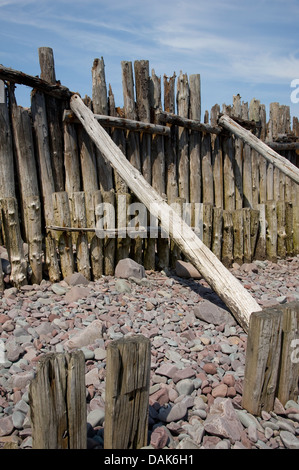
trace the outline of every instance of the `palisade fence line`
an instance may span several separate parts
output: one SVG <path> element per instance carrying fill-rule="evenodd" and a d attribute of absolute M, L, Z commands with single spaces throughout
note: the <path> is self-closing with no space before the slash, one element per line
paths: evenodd
<path fill-rule="evenodd" d="M 218 124 L 222 115 L 231 117 L 298 167 L 299 127 L 298 118 L 294 116 L 291 130 L 290 109 L 277 103 L 270 103 L 270 115 L 267 123 L 265 106 L 254 98 L 249 104 L 241 101 L 240 95 L 233 96 L 233 105 L 214 106 L 210 114 L 206 111 L 202 122 L 200 74 L 188 76 L 180 72 L 179 76 L 163 77 L 163 104 L 161 78 L 151 71 L 147 60 L 122 61 L 121 69 L 124 103 L 123 109 L 116 106 L 112 89 L 106 85 L 104 59 L 95 59 L 92 68 L 92 98 L 85 97 L 84 101 L 130 162 L 185 220 L 203 241 L 226 266 L 258 259 L 275 260 L 299 254 L 299 185 L 259 154 L 240 138 L 226 131 Z M 149 216 L 118 174 L 104 159 L 70 109 L 70 91 L 56 82 L 53 51 L 49 48 L 39 48 L 41 80 L 0 67 L 6 72 L 5 87 L 1 81 L 0 125 L 0 192 L 2 225 L 1 236 L 11 260 L 11 282 L 18 287 L 29 282 L 38 284 L 46 273 L 53 283 L 75 271 L 81 272 L 89 279 L 96 279 L 103 275 L 113 275 L 116 264 L 122 258 L 131 257 L 150 270 L 172 268 L 182 255 L 176 246 Z M 31 93 L 31 108 L 27 109 L 17 105 L 14 92 L 15 82 L 36 87 Z M 24 252 L 23 241 L 28 244 L 28 260 Z M 3 273 L 0 284 L 3 288 Z"/>

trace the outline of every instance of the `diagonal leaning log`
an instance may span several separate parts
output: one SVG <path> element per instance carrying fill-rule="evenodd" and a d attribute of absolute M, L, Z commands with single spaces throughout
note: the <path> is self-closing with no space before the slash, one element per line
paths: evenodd
<path fill-rule="evenodd" d="M 94 143 L 109 162 L 152 215 L 160 220 L 161 226 L 174 240 L 180 249 L 197 269 L 230 310 L 244 330 L 248 331 L 250 314 L 259 311 L 262 309 L 255 300 L 241 284 L 209 249 L 203 243 L 186 223 L 171 208 L 143 177 L 138 170 L 129 163 L 125 156 L 94 117 L 92 111 L 85 106 L 79 95 L 74 94 L 70 101 L 71 108 L 78 118 Z"/>

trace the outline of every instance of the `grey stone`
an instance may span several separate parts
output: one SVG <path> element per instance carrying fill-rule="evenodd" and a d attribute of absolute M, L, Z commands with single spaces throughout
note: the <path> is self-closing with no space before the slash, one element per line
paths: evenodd
<path fill-rule="evenodd" d="M 68 276 L 63 280 L 68 283 L 67 284 L 71 286 L 82 285 L 88 285 L 89 283 L 88 279 L 81 273 L 76 272 L 71 275 Z"/>
<path fill-rule="evenodd" d="M 54 283 L 51 287 L 52 291 L 56 294 L 62 296 L 60 295 L 64 295 L 67 291 L 67 289 L 59 284 L 60 283 Z"/>
<path fill-rule="evenodd" d="M 93 427 L 104 424 L 103 423 L 105 418 L 105 410 L 101 408 L 97 408 L 99 409 L 92 410 L 87 416 L 87 422 Z"/>
<path fill-rule="evenodd" d="M 16 429 L 22 429 L 23 427 L 24 422 L 26 415 L 22 412 L 18 410 L 15 410 L 12 414 L 12 418 L 13 424 Z"/>
<path fill-rule="evenodd" d="M 0 437 L 10 435 L 12 432 L 14 428 L 13 422 L 11 416 L 8 416 L 0 418 Z"/>
<path fill-rule="evenodd" d="M 180 396 L 181 395 L 191 395 L 194 389 L 194 385 L 192 380 L 190 379 L 183 379 L 176 383 L 176 389 Z"/>
<path fill-rule="evenodd" d="M 175 269 L 177 277 L 186 278 L 201 279 L 202 277 L 200 273 L 198 271 L 191 263 L 182 261 L 183 260 L 177 260 L 176 262 Z"/>
<path fill-rule="evenodd" d="M 283 431 L 280 432 L 280 437 L 282 441 L 286 448 L 291 449 L 299 449 L 299 438 L 294 436 L 294 434 L 288 431 L 283 430 Z"/>
<path fill-rule="evenodd" d="M 180 402 L 172 406 L 162 407 L 160 408 L 159 413 L 159 419 L 162 421 L 169 423 L 172 421 L 177 421 L 184 418 L 186 416 L 187 412 L 187 407 L 184 403 Z"/>
<path fill-rule="evenodd" d="M 207 300 L 203 300 L 203 301 L 199 303 L 197 307 L 194 308 L 194 312 L 195 316 L 201 320 L 214 325 L 218 325 L 225 324 L 231 326 L 236 325 L 236 321 L 230 313 L 224 309 Z"/>
<path fill-rule="evenodd" d="M 126 258 L 119 261 L 115 269 L 115 277 L 121 278 L 128 279 L 131 277 L 134 277 L 138 279 L 141 279 L 146 277 L 145 271 L 144 267 L 136 262 L 130 258 Z"/>
<path fill-rule="evenodd" d="M 117 279 L 115 283 L 115 288 L 118 293 L 131 293 L 131 288 L 129 283 L 122 279 Z"/>

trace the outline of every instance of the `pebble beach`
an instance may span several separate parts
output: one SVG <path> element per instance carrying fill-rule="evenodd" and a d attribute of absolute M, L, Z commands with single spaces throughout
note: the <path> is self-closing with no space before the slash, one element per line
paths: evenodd
<path fill-rule="evenodd" d="M 64 352 L 75 346 L 83 351 L 85 359 L 85 377 L 87 408 L 87 449 L 103 449 L 105 426 L 106 353 L 109 342 L 128 335 L 142 334 L 151 340 L 151 375 L 149 405 L 148 449 L 299 449 L 299 400 L 289 400 L 284 406 L 276 399 L 273 411 L 254 416 L 242 408 L 242 397 L 247 339 L 247 335 L 236 321 L 218 296 L 200 275 L 176 271 L 163 272 L 144 271 L 141 276 L 130 276 L 126 278 L 104 276 L 92 283 L 77 273 L 55 285 L 44 279 L 40 285 L 26 285 L 19 290 L 8 286 L 0 296 L 0 344 L 1 348 L 0 375 L 0 448 L 21 449 L 32 449 L 32 432 L 28 391 L 30 381 L 34 378 L 40 356 L 50 352 Z M 235 263 L 230 270 L 263 308 L 299 300 L 299 256 L 275 262 L 258 260 L 240 265 Z M 86 332 L 96 324 L 101 326 L 101 335 L 88 338 Z"/>

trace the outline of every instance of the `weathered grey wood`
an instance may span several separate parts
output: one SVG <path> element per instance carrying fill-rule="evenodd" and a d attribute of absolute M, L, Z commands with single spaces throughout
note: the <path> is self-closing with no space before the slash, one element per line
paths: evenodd
<path fill-rule="evenodd" d="M 241 138 L 247 143 L 255 150 L 265 158 L 272 164 L 290 178 L 298 184 L 299 182 L 299 169 L 294 165 L 287 160 L 269 147 L 259 139 L 251 133 L 238 124 L 228 116 L 222 115 L 218 121 L 220 125 L 229 130 L 236 135 Z"/>
<path fill-rule="evenodd" d="M 125 194 L 118 194 L 116 202 L 117 206 L 117 212 L 118 234 L 117 242 L 116 259 L 116 263 L 122 259 L 128 258 L 130 254 L 130 250 L 131 240 L 130 236 L 127 234 L 128 230 L 127 229 L 129 225 L 130 219 L 128 208 L 130 204 L 132 198 L 130 192 Z M 146 262 L 148 253 L 145 245 L 145 251 L 144 255 L 146 270 L 148 267 L 153 265 L 147 261 Z M 121 230 L 122 227 L 125 230 Z"/>
<path fill-rule="evenodd" d="M 285 258 L 286 254 L 286 206 L 284 201 L 277 201 L 276 207 L 277 209 L 277 253 L 278 257 L 283 258 Z"/>
<path fill-rule="evenodd" d="M 224 209 L 232 211 L 235 209 L 235 182 L 233 165 L 234 157 L 233 137 L 229 137 L 223 139 L 223 178 L 224 200 Z"/>
<path fill-rule="evenodd" d="M 114 341 L 109 344 L 107 350 L 107 367 L 108 373 L 106 379 L 105 406 L 105 422 L 104 445 L 104 449 L 139 449 L 147 445 L 148 433 L 148 417 L 150 374 L 150 340 L 142 335 L 136 335 Z"/>
<path fill-rule="evenodd" d="M 40 284 L 43 276 L 42 267 L 43 254 L 42 245 L 43 239 L 41 231 L 41 208 L 40 197 L 38 196 L 28 196 L 24 198 L 23 203 L 28 247 L 29 264 L 32 272 L 30 280 L 32 284 Z"/>
<path fill-rule="evenodd" d="M 212 126 L 206 123 L 187 118 L 183 116 L 170 112 L 159 110 L 159 121 L 171 124 L 175 124 L 181 127 L 189 129 L 196 131 L 204 132 L 214 134 L 219 134 L 223 131 L 220 126 Z"/>
<path fill-rule="evenodd" d="M 89 238 L 90 248 L 90 258 L 92 275 L 95 280 L 100 278 L 104 273 L 104 254 L 103 239 L 100 238 L 97 233 L 93 234 L 90 234 Z M 87 222 L 90 227 L 97 227 L 98 217 L 99 219 L 97 207 L 102 203 L 102 196 L 100 190 L 89 193 L 85 192 L 86 206 L 86 210 Z"/>
<path fill-rule="evenodd" d="M 45 354 L 38 363 L 36 376 L 30 384 L 29 391 L 30 414 L 32 425 L 32 449 L 86 449 L 87 444 L 86 431 L 86 400 L 85 377 L 85 362 L 83 352 L 79 350 L 71 353 Z"/>
<path fill-rule="evenodd" d="M 1 204 L 2 220 L 4 228 L 6 248 L 7 248 L 11 269 L 10 280 L 16 288 L 20 288 L 22 285 L 27 284 L 27 264 L 24 253 L 23 242 L 21 235 L 19 219 L 17 198 L 10 197 L 1 199 Z"/>
<path fill-rule="evenodd" d="M 177 156 L 176 152 L 177 140 L 177 129 L 175 125 L 168 124 L 170 131 L 170 135 L 165 138 L 165 148 L 166 170 L 166 192 L 168 203 L 171 204 L 178 196 L 177 171 Z M 163 78 L 164 92 L 164 108 L 166 112 L 174 113 L 175 109 L 175 78 L 176 76 L 175 73 L 170 77 L 168 77 L 165 74 Z"/>
<path fill-rule="evenodd" d="M 203 133 L 202 135 L 201 148 L 201 160 L 202 182 L 202 202 L 206 204 L 214 204 L 214 196 L 213 173 L 212 165 L 211 146 L 211 135 Z"/>
<path fill-rule="evenodd" d="M 121 61 L 122 73 L 123 94 L 124 100 L 124 109 L 125 117 L 130 119 L 137 120 L 137 113 L 134 95 L 134 83 L 132 62 L 127 61 Z M 129 132 L 127 136 L 127 149 L 126 156 L 131 165 L 139 171 L 141 171 L 140 144 L 139 135 L 133 132 Z M 143 240 L 140 236 L 135 236 L 132 241 L 131 250 L 133 259 L 140 264 L 142 263 Z M 133 194 L 132 199 L 132 203 L 139 202 Z"/>
<path fill-rule="evenodd" d="M 232 214 L 233 222 L 234 242 L 233 249 L 234 257 L 234 261 L 237 263 L 242 264 L 244 259 L 244 236 L 243 213 L 243 209 L 236 209 Z"/>
<path fill-rule="evenodd" d="M 178 155 L 177 154 L 178 162 L 178 184 L 179 196 L 185 199 L 189 203 L 190 193 L 190 183 L 189 179 L 190 175 L 189 162 L 189 151 L 188 146 L 189 134 L 188 130 L 181 127 L 178 128 L 178 145 L 177 149 Z M 189 118 L 189 86 L 187 74 L 180 73 L 177 83 L 177 103 L 178 115 L 184 118 Z"/>
<path fill-rule="evenodd" d="M 0 64 L 0 79 L 14 83 L 22 84 L 41 91 L 55 97 L 55 98 L 64 100 L 70 98 L 72 95 L 72 93 L 67 87 L 63 86 L 58 83 L 54 84 L 49 83 L 41 79 L 10 68 L 5 67 Z"/>
<path fill-rule="evenodd" d="M 191 131 L 189 138 L 190 167 L 190 201 L 193 203 L 201 203 L 201 168 L 200 147 L 201 139 L 198 131 Z M 194 74 L 189 76 L 190 104 L 189 115 L 191 119 L 200 121 L 201 115 L 201 101 L 200 78 L 200 74 Z"/>
<path fill-rule="evenodd" d="M 64 279 L 65 278 L 74 273 L 74 261 L 72 241 L 72 235 L 65 231 L 60 232 L 55 232 L 56 239 L 60 257 L 61 272 Z M 58 226 L 67 227 L 71 225 L 71 219 L 69 205 L 69 195 L 65 192 L 58 192 L 53 194 L 53 201 L 54 221 Z"/>
<path fill-rule="evenodd" d="M 36 162 L 34 153 L 34 149 L 31 119 L 28 110 L 17 105 L 14 93 L 13 87 L 10 87 L 9 92 L 10 100 L 11 118 L 14 142 L 16 169 L 20 198 L 20 202 L 21 218 L 24 225 L 25 240 L 28 244 L 29 259 L 30 265 L 32 271 L 31 282 L 39 284 L 42 279 L 42 242 L 41 219 L 41 208 L 38 184 Z"/>
<path fill-rule="evenodd" d="M 262 411 L 272 411 L 276 394 L 276 390 L 279 370 L 281 343 L 282 319 L 282 313 L 280 308 L 265 309 L 261 312 L 255 312 L 251 314 L 248 334 L 244 380 L 242 402 L 242 407 L 254 415 L 260 415 Z"/>
<path fill-rule="evenodd" d="M 223 179 L 223 161 L 222 140 L 222 136 L 215 134 L 211 136 L 212 156 L 212 170 L 213 174 L 214 194 L 214 203 L 216 207 L 224 208 L 224 202 Z M 220 110 L 218 103 L 211 108 L 211 125 L 213 125 L 217 122 Z"/>
<path fill-rule="evenodd" d="M 260 306 L 239 282 L 222 264 L 212 252 L 210 252 L 187 224 L 183 222 L 163 199 L 145 180 L 137 169 L 132 166 L 104 130 L 93 117 L 93 113 L 86 107 L 78 95 L 74 95 L 71 100 L 71 107 L 96 145 L 120 174 L 139 199 L 150 211 L 154 217 L 158 217 L 161 223 L 161 227 L 166 230 L 211 286 L 231 310 L 246 330 L 251 312 L 260 310 Z M 174 223 L 169 224 L 170 218 Z"/>
<path fill-rule="evenodd" d="M 94 114 L 108 115 L 108 104 L 107 89 L 105 77 L 105 67 L 103 57 L 100 59 L 94 59 L 92 70 L 92 106 Z M 98 149 L 96 149 L 96 154 L 98 174 L 98 179 L 101 191 L 110 191 L 113 187 L 113 170 L 109 164 Z"/>
<path fill-rule="evenodd" d="M 62 112 L 62 102 L 57 100 L 51 96 L 45 96 L 47 112 L 47 117 L 49 136 L 54 184 L 56 193 L 65 189 L 64 182 L 63 151 L 63 136 L 61 124 Z M 38 49 L 41 74 L 41 79 L 53 85 L 56 85 L 56 78 L 53 49 L 47 47 L 42 47 Z"/>
<path fill-rule="evenodd" d="M 152 137 L 152 186 L 162 197 L 166 198 L 166 193 L 165 174 L 166 170 L 165 165 L 165 155 L 164 138 L 160 134 Z M 154 117 L 153 119 L 156 119 L 156 115 L 155 111 L 162 108 L 161 95 L 161 79 L 155 73 L 153 69 L 150 79 L 150 102 Z M 164 238 L 163 230 L 159 234 L 157 241 L 158 269 L 163 269 L 169 267 L 169 244 L 167 234 Z M 152 254 L 154 259 L 155 247 L 155 239 L 149 239 L 147 245 L 152 246 Z"/>
<path fill-rule="evenodd" d="M 299 366 L 298 353 L 296 356 L 296 347 L 298 352 L 299 339 L 298 335 L 299 327 L 299 301 L 286 304 L 281 307 L 283 311 L 282 334 L 282 339 L 281 358 L 277 391 L 277 397 L 284 406 L 288 400 L 296 400 L 299 392 L 298 384 L 299 370 Z"/>
<path fill-rule="evenodd" d="M 267 226 L 266 231 L 266 244 L 267 258 L 274 262 L 277 260 L 277 218 L 276 201 L 268 201 L 265 205 Z"/>
<path fill-rule="evenodd" d="M 0 198 L 11 197 L 15 197 L 15 188 L 13 156 L 13 148 L 12 137 L 9 119 L 9 115 L 6 103 L 1 103 L 0 106 Z"/>
<path fill-rule="evenodd" d="M 84 192 L 99 190 L 97 171 L 96 158 L 93 146 L 86 131 L 80 126 L 78 126 L 77 130 L 79 150 L 79 155 L 80 159 L 83 188 Z"/>
<path fill-rule="evenodd" d="M 258 205 L 259 217 L 259 227 L 258 236 L 255 253 L 255 258 L 259 260 L 263 260 L 266 259 L 266 221 L 265 204 L 260 204 Z"/>
<path fill-rule="evenodd" d="M 78 148 L 77 135 L 76 130 L 74 124 L 70 123 L 64 122 L 64 157 L 65 179 L 65 189 L 68 194 L 72 194 L 73 192 L 80 191 L 81 187 L 80 165 Z"/>
<path fill-rule="evenodd" d="M 89 258 L 88 238 L 86 232 L 79 232 L 76 238 L 76 254 L 77 272 L 80 272 L 86 279 L 91 280 L 91 270 Z M 85 204 L 85 192 L 75 192 L 70 196 L 71 208 L 71 213 L 72 225 L 77 228 L 86 227 L 87 223 L 86 211 Z"/>
<path fill-rule="evenodd" d="M 104 261 L 104 275 L 113 275 L 115 266 L 115 258 L 116 242 L 115 235 L 112 233 L 104 238 Z M 115 193 L 113 189 L 110 191 L 105 191 L 102 195 L 103 203 L 106 204 L 105 209 L 106 214 L 105 217 L 105 228 L 109 230 L 115 228 L 116 223 L 115 218 L 115 214 L 114 209 L 115 205 Z"/>
<path fill-rule="evenodd" d="M 34 128 L 34 136 L 36 144 L 36 156 L 38 164 L 38 168 L 39 182 L 43 205 L 43 209 L 46 225 L 51 225 L 53 222 L 53 206 L 52 195 L 55 191 L 54 181 L 51 162 L 48 125 L 47 124 L 46 107 L 45 98 L 43 94 L 37 91 L 31 95 L 31 109 Z M 46 262 L 51 282 L 57 282 L 60 278 L 60 273 L 56 249 L 55 241 L 52 237 L 51 233 L 47 233 L 46 240 Z"/>
<path fill-rule="evenodd" d="M 213 215 L 212 236 L 212 252 L 216 255 L 219 260 L 221 259 L 222 239 L 223 225 L 223 209 L 221 208 L 214 207 L 213 210 Z"/>
<path fill-rule="evenodd" d="M 233 261 L 233 223 L 232 212 L 225 210 L 223 210 L 223 224 L 222 247 L 222 251 L 221 256 L 222 262 L 226 267 L 230 267 L 232 265 Z"/>
<path fill-rule="evenodd" d="M 252 260 L 251 238 L 251 211 L 249 207 L 247 207 L 242 209 L 243 213 L 243 236 L 244 240 L 243 242 L 244 262 L 249 264 Z"/>
<path fill-rule="evenodd" d="M 293 208 L 293 251 L 294 253 L 298 253 L 299 251 L 299 205 L 298 205 L 294 207 Z"/>

